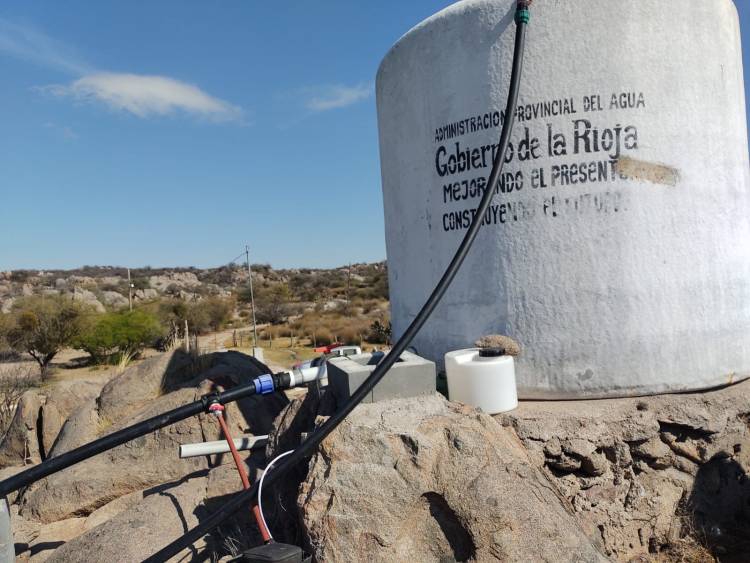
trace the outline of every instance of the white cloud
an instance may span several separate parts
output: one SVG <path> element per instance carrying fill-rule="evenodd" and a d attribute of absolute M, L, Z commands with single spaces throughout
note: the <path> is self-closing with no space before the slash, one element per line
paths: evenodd
<path fill-rule="evenodd" d="M 333 85 L 320 87 L 313 89 L 308 89 L 307 92 L 311 96 L 306 103 L 306 107 L 312 111 L 319 112 L 346 107 L 368 98 L 373 94 L 374 86 L 372 83 L 362 83 L 355 86 Z"/>
<path fill-rule="evenodd" d="M 61 71 L 79 75 L 91 72 L 91 67 L 84 62 L 67 46 L 49 37 L 43 33 L 31 27 L 22 25 L 0 18 L 0 52 L 8 55 Z"/>
<path fill-rule="evenodd" d="M 209 119 L 213 121 L 242 121 L 243 113 L 241 108 L 210 95 L 196 86 L 168 77 L 98 71 L 86 63 L 68 46 L 29 26 L 12 22 L 0 17 L 0 55 L 5 55 L 57 70 L 80 78 L 67 85 L 52 85 L 34 89 L 63 97 L 68 97 L 83 101 L 102 103 L 114 109 L 124 111 L 143 118 L 155 115 L 167 115 L 180 112 Z M 68 138 L 75 138 L 75 133 L 71 130 L 64 134 Z"/>
<path fill-rule="evenodd" d="M 68 85 L 53 85 L 42 89 L 57 96 L 68 97 L 87 102 L 100 102 L 116 110 L 125 111 L 142 118 L 157 115 L 168 115 L 179 112 L 183 112 L 217 121 L 240 120 L 243 113 L 241 109 L 208 94 L 196 86 L 163 76 L 102 72 L 84 76 Z"/>

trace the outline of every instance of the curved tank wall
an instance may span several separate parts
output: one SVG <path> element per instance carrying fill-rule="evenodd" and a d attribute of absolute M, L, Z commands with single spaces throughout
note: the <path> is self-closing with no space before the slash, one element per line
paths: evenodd
<path fill-rule="evenodd" d="M 449 293 L 414 343 L 420 354 L 441 363 L 444 352 L 465 347 L 482 334 L 503 333 L 515 337 L 524 348 L 516 366 L 520 398 L 563 398 L 621 396 L 706 388 L 738 380 L 750 374 L 750 178 L 738 15 L 731 0 L 538 0 L 533 3 L 518 116 L 503 178 L 474 248 Z M 451 6 L 406 33 L 385 57 L 377 76 L 377 97 L 388 260 L 394 333 L 400 336 L 423 303 L 465 233 L 484 186 L 502 122 L 512 57 L 514 3 L 509 0 L 469 0 Z"/>

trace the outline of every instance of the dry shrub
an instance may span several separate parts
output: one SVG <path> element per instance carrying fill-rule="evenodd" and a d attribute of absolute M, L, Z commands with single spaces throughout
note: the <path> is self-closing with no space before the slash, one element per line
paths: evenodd
<path fill-rule="evenodd" d="M 334 340 L 334 336 L 330 330 L 323 328 L 325 329 L 319 329 L 313 334 L 315 335 L 314 342 L 319 346 L 324 346 L 328 345 L 333 344 Z"/>
<path fill-rule="evenodd" d="M 353 345 L 358 345 L 361 341 L 361 334 L 354 327 L 350 326 L 346 326 L 341 329 L 336 335 L 339 341 L 344 344 Z"/>
<path fill-rule="evenodd" d="M 292 335 L 292 331 L 289 326 L 285 325 L 281 325 L 283 326 L 275 327 L 276 337 L 281 337 L 285 338 L 293 336 Z"/>
<path fill-rule="evenodd" d="M 685 563 L 716 563 L 716 559 L 706 547 L 702 545 L 692 538 L 688 537 L 675 541 L 669 545 L 660 552 L 657 561 L 664 563 L 670 563 L 674 562 Z"/>

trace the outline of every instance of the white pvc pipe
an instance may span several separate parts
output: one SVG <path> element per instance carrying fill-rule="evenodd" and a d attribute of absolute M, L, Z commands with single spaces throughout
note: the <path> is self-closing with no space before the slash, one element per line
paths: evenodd
<path fill-rule="evenodd" d="M 179 450 L 179 458 L 186 458 L 230 452 L 230 448 L 226 440 L 225 440 L 180 445 Z M 234 439 L 233 441 L 237 450 L 248 450 L 263 447 L 267 444 L 268 435 L 262 435 L 260 436 L 248 436 Z"/>
<path fill-rule="evenodd" d="M 324 364 L 318 367 L 300 368 L 296 368 L 287 372 L 291 376 L 290 387 L 293 387 L 312 382 L 318 379 L 323 371 Z"/>

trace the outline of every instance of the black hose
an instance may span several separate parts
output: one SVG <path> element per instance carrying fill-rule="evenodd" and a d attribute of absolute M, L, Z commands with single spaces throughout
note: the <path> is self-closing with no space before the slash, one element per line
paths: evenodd
<path fill-rule="evenodd" d="M 401 337 L 373 372 L 359 387 L 344 405 L 312 434 L 268 476 L 267 481 L 272 483 L 292 467 L 313 453 L 321 443 L 371 391 L 399 358 L 429 317 L 450 285 L 467 255 L 479 231 L 485 214 L 492 200 L 502 169 L 514 121 L 522 70 L 529 2 L 520 0 L 516 12 L 516 32 L 512 71 L 504 121 L 499 146 L 487 184 L 486 190 L 469 229 L 444 274 L 421 310 Z M 257 482 L 252 488 L 239 493 L 206 519 L 184 535 L 144 561 L 150 563 L 166 561 L 196 541 L 252 499 L 257 493 Z"/>
<path fill-rule="evenodd" d="M 217 393 L 205 396 L 194 402 L 177 408 L 120 430 L 55 457 L 50 458 L 42 463 L 0 482 L 0 498 L 12 492 L 77 463 L 132 440 L 205 411 L 211 402 L 228 403 L 253 395 L 256 391 L 255 382 L 239 386 L 222 393 Z"/>

